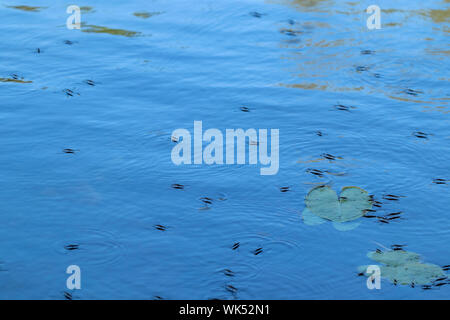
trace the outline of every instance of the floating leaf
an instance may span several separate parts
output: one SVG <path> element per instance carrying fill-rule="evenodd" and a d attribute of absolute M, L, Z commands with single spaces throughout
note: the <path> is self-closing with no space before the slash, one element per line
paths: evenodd
<path fill-rule="evenodd" d="M 416 253 L 400 250 L 394 250 L 392 251 L 378 251 L 370 252 L 366 255 L 373 260 L 385 264 L 389 266 L 396 266 L 403 265 L 409 263 L 414 263 L 420 261 L 420 255 Z"/>
<path fill-rule="evenodd" d="M 433 264 L 415 263 L 407 263 L 407 264 L 395 267 L 396 266 L 381 266 L 381 275 L 386 278 L 393 282 L 405 285 L 411 284 L 415 284 L 422 285 L 430 284 L 437 279 L 441 277 L 445 276 L 443 270 L 438 266 Z"/>
<path fill-rule="evenodd" d="M 386 265 L 380 266 L 381 276 L 388 279 L 395 284 L 412 285 L 431 285 L 436 280 L 446 276 L 443 270 L 439 265 L 420 263 L 420 257 L 417 253 L 400 250 L 393 250 L 384 252 L 378 251 L 368 253 L 368 257 Z M 364 272 L 367 276 L 371 275 L 366 273 L 367 266 L 360 266 L 358 269 L 359 272 Z"/>
<path fill-rule="evenodd" d="M 364 190 L 358 187 L 343 187 L 339 199 L 335 191 L 328 186 L 318 186 L 311 190 L 306 197 L 305 201 L 306 205 L 310 212 L 321 218 L 335 222 L 345 222 L 354 220 L 363 216 L 366 212 L 368 210 L 372 208 L 372 202 L 369 194 Z"/>

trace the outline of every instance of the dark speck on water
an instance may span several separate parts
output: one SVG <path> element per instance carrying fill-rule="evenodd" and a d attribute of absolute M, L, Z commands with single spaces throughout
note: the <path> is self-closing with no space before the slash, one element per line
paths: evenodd
<path fill-rule="evenodd" d="M 239 248 L 240 247 L 240 243 L 238 242 L 236 243 L 234 243 L 232 247 L 232 250 L 235 250 Z"/>

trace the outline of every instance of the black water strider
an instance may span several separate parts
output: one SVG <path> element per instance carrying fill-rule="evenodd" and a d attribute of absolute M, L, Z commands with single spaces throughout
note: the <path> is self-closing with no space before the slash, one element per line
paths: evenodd
<path fill-rule="evenodd" d="M 79 249 L 79 245 L 73 244 L 68 245 L 64 246 L 65 249 L 69 251 L 75 250 Z"/>
<path fill-rule="evenodd" d="M 386 216 L 397 216 L 403 213 L 404 212 L 393 212 L 395 213 L 391 213 Z"/>
<path fill-rule="evenodd" d="M 263 252 L 263 248 L 257 248 L 254 252 L 253 250 L 254 255 L 258 255 Z"/>
<path fill-rule="evenodd" d="M 180 184 L 172 184 L 171 187 L 175 189 L 182 190 L 183 190 L 185 186 Z"/>
<path fill-rule="evenodd" d="M 224 288 L 226 288 L 226 290 L 233 294 L 235 294 L 238 290 L 237 288 L 232 285 L 228 285 Z"/>
<path fill-rule="evenodd" d="M 423 92 L 419 90 L 416 90 L 410 89 L 409 88 L 403 91 L 403 92 L 409 95 L 416 96 L 419 94 L 423 93 Z"/>
<path fill-rule="evenodd" d="M 357 66 L 356 69 L 356 71 L 361 72 L 369 70 L 369 67 L 365 66 Z"/>
<path fill-rule="evenodd" d="M 212 204 L 213 199 L 207 197 L 203 197 L 199 199 L 201 200 L 201 201 L 206 204 Z"/>
<path fill-rule="evenodd" d="M 448 184 L 446 183 L 450 181 L 448 180 L 437 178 L 438 179 L 434 179 L 433 182 L 433 183 L 438 184 Z"/>
<path fill-rule="evenodd" d="M 383 199 L 391 201 L 397 201 L 402 197 L 404 196 L 400 196 L 389 194 L 387 194 L 383 196 Z"/>
<path fill-rule="evenodd" d="M 307 172 L 320 177 L 323 177 L 324 173 L 324 172 L 318 169 L 312 169 L 310 168 L 305 171 Z"/>
<path fill-rule="evenodd" d="M 327 153 L 325 153 L 321 155 L 322 157 L 331 161 L 333 161 L 337 159 L 338 157 L 332 155 Z"/>
<path fill-rule="evenodd" d="M 248 14 L 256 18 L 260 18 L 265 15 L 267 14 L 260 13 L 255 11 L 251 12 Z"/>
<path fill-rule="evenodd" d="M 418 132 L 414 132 L 413 135 L 418 138 L 424 139 L 428 139 L 429 134 L 423 132 L 417 131 Z"/>
<path fill-rule="evenodd" d="M 234 276 L 234 272 L 232 270 L 228 269 L 224 269 L 223 272 L 226 276 L 232 277 Z"/>
<path fill-rule="evenodd" d="M 74 299 L 73 298 L 71 293 L 64 291 L 63 296 L 64 294 L 65 299 L 70 300 Z"/>

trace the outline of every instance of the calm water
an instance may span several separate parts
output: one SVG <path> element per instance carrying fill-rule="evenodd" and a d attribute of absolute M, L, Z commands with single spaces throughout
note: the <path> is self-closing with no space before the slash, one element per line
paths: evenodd
<path fill-rule="evenodd" d="M 67 7 L 73 2 L 35 1 L 31 4 L 11 0 L 1 3 L 2 39 L 0 43 L 0 147 L 1 187 L 0 242 L 0 299 L 64 299 L 65 290 L 76 299 L 308 299 L 449 299 L 450 284 L 429 290 L 394 285 L 383 279 L 381 290 L 367 290 L 365 277 L 357 277 L 357 266 L 371 263 L 366 254 L 382 245 L 405 244 L 408 250 L 421 254 L 424 262 L 449 266 L 450 148 L 449 36 L 450 4 L 448 0 L 412 1 L 243 0 L 153 1 L 82 1 L 82 30 L 66 29 Z M 204 129 L 251 128 L 276 128 L 280 130 L 280 168 L 277 175 L 260 176 L 259 165 L 174 165 L 171 160 L 172 131 L 181 127 L 192 131 L 194 119 L 203 121 Z M 322 182 L 339 191 L 344 185 L 365 188 L 381 205 L 375 214 L 382 215 L 402 211 L 401 218 L 382 224 L 376 219 L 362 219 L 360 227 L 343 233 L 328 223 L 316 226 L 304 225 L 301 214 L 307 192 Z M 82 289 L 72 292 L 66 288 L 66 267 L 75 264 L 82 269 Z M 381 7 L 382 30 L 367 30 L 365 9 L 373 3 Z M 324 159 L 324 153 L 339 157 L 334 160 Z M 43 8 L 9 7 L 27 4 Z"/>

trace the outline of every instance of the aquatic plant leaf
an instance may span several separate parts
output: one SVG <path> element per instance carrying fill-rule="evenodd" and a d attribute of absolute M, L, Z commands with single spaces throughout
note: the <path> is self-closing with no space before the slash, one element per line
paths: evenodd
<path fill-rule="evenodd" d="M 368 193 L 364 190 L 358 187 L 345 187 L 342 189 L 340 198 L 339 199 L 335 191 L 328 186 L 320 186 L 312 189 L 306 197 L 305 202 L 308 209 L 316 215 L 324 219 L 336 222 L 344 222 L 351 221 L 363 216 L 367 210 L 372 208 L 372 202 Z"/>
<path fill-rule="evenodd" d="M 392 251 L 378 252 L 369 252 L 367 256 L 372 259 L 385 265 L 380 266 L 381 277 L 389 279 L 392 283 L 399 284 L 408 285 L 412 284 L 417 285 L 429 285 L 437 279 L 445 276 L 443 269 L 438 265 L 422 263 L 420 261 L 420 257 L 417 253 L 400 250 L 390 250 Z M 360 266 L 357 271 L 365 273 L 366 277 L 371 275 L 366 273 L 367 266 Z"/>
<path fill-rule="evenodd" d="M 385 264 L 389 266 L 395 266 L 404 265 L 408 263 L 414 263 L 420 261 L 420 255 L 416 253 L 402 250 L 392 250 L 390 251 L 370 252 L 366 255 L 373 260 Z"/>
<path fill-rule="evenodd" d="M 327 220 L 321 218 L 314 214 L 307 208 L 306 207 L 302 213 L 302 216 L 303 220 L 306 225 L 317 225 L 325 223 Z"/>
<path fill-rule="evenodd" d="M 361 223 L 359 222 L 333 222 L 333 226 L 336 230 L 341 231 L 349 231 L 354 229 L 358 227 Z"/>
<path fill-rule="evenodd" d="M 141 34 L 140 32 L 130 31 L 122 29 L 112 29 L 107 27 L 92 25 L 83 25 L 81 31 L 88 33 L 104 33 L 114 35 L 118 35 L 128 37 L 133 37 L 137 36 Z"/>
<path fill-rule="evenodd" d="M 397 266 L 381 266 L 381 276 L 387 278 L 392 282 L 407 285 L 411 284 L 424 285 L 430 284 L 437 279 L 445 275 L 441 267 L 433 264 L 415 263 L 406 263 L 408 264 Z"/>

